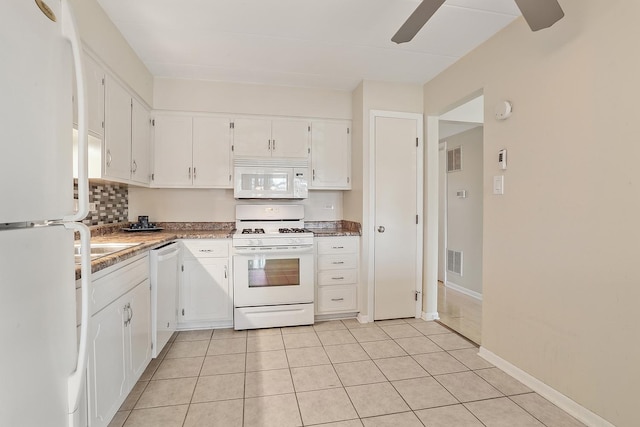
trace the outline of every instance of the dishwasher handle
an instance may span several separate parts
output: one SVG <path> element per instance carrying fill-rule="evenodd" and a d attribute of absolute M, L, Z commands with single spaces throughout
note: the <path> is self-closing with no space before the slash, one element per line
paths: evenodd
<path fill-rule="evenodd" d="M 166 244 L 155 249 L 152 250 L 156 252 L 158 261 L 163 261 L 171 258 L 175 256 L 179 253 L 180 249 L 179 245 L 175 241 L 170 243 Z"/>

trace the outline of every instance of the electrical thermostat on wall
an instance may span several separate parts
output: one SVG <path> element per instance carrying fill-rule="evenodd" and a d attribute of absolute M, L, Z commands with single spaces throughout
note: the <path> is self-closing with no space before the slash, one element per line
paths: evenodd
<path fill-rule="evenodd" d="M 498 152 L 498 165 L 501 170 L 506 170 L 507 168 L 507 149 L 503 149 Z"/>

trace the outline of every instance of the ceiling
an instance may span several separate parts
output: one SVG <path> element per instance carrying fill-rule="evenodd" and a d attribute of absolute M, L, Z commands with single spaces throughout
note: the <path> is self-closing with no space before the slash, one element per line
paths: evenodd
<path fill-rule="evenodd" d="M 520 13 L 513 0 L 448 0 L 411 42 L 400 45 L 391 42 L 390 38 L 419 4 L 420 0 L 97 0 L 153 75 L 163 77 L 352 90 L 364 79 L 422 84 L 435 76 L 518 17 Z"/>

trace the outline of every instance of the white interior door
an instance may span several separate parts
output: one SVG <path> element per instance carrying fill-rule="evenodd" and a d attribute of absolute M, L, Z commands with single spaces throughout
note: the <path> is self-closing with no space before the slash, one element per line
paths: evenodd
<path fill-rule="evenodd" d="M 415 118 L 399 117 L 373 116 L 374 126 L 375 187 L 374 228 L 374 320 L 413 317 L 420 313 L 416 290 L 420 289 L 421 277 L 421 265 L 418 255 L 419 240 L 422 232 L 419 222 L 418 183 L 420 157 L 418 153 L 419 121 Z"/>

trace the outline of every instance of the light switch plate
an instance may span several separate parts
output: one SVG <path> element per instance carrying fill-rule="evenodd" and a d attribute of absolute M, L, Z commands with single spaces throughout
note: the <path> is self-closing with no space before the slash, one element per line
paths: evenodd
<path fill-rule="evenodd" d="M 493 179 L 493 194 L 498 195 L 503 195 L 504 193 L 504 175 L 500 175 L 498 176 L 494 176 Z"/>

